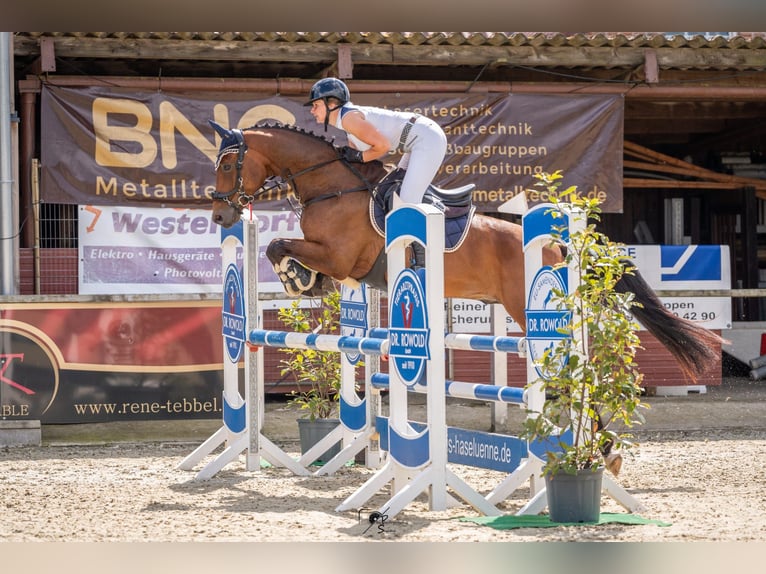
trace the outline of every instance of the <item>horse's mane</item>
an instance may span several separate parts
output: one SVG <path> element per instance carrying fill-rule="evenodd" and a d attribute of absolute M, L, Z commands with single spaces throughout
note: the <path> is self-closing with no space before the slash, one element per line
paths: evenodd
<path fill-rule="evenodd" d="M 296 125 L 283 123 L 276 120 L 261 120 L 246 130 L 259 129 L 280 129 L 310 137 L 329 146 L 338 154 L 339 146 L 335 144 L 335 137 L 329 139 L 321 135 L 309 130 Z M 357 167 L 361 167 L 363 171 L 372 170 L 376 171 L 372 173 L 377 173 L 377 170 L 386 170 L 385 165 L 377 159 L 363 164 L 358 164 Z"/>
<path fill-rule="evenodd" d="M 324 137 L 309 130 L 296 125 L 283 123 L 276 120 L 261 120 L 251 127 L 246 129 L 259 129 L 268 128 L 280 129 L 304 135 L 309 136 L 333 147 L 337 147 L 334 142 L 334 138 L 331 140 Z"/>

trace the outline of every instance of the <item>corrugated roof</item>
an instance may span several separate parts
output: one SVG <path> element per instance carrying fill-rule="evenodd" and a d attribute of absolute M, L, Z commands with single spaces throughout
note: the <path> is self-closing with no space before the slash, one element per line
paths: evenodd
<path fill-rule="evenodd" d="M 683 32 L 669 33 L 647 32 L 583 32 L 567 34 L 556 32 L 16 32 L 15 35 L 33 38 L 46 37 L 80 37 L 85 38 L 223 41 L 231 42 L 278 41 L 289 42 L 410 45 L 491 46 L 617 47 L 643 47 L 759 49 L 766 49 L 766 32 Z"/>

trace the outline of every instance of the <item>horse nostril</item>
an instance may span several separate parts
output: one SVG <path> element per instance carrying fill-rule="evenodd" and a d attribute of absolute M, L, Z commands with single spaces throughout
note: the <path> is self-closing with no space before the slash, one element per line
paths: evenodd
<path fill-rule="evenodd" d="M 223 219 L 222 215 L 218 214 L 214 214 L 212 218 L 215 223 L 220 225 Z"/>

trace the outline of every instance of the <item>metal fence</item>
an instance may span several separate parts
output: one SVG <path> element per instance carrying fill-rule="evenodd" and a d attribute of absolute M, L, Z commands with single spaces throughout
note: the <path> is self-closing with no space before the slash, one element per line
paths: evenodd
<path fill-rule="evenodd" d="M 39 203 L 36 210 L 38 214 L 35 224 L 35 239 L 34 246 L 20 250 L 20 294 L 78 294 L 78 205 L 54 204 Z"/>

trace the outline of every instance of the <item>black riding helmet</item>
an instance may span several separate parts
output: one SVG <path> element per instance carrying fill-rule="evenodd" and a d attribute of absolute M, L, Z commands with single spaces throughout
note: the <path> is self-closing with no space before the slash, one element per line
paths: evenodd
<path fill-rule="evenodd" d="M 309 99 L 303 106 L 310 106 L 315 100 L 322 99 L 325 103 L 327 111 L 324 122 L 325 132 L 327 128 L 329 117 L 329 113 L 341 107 L 350 100 L 350 93 L 345 83 L 337 78 L 329 77 L 318 81 L 311 87 Z M 340 101 L 340 105 L 331 108 L 327 100 L 332 97 Z"/>

